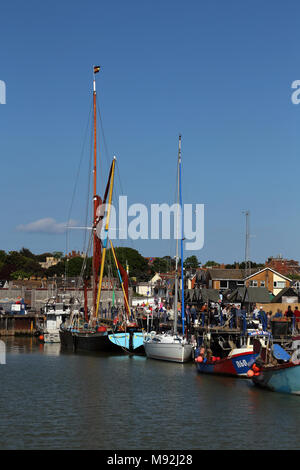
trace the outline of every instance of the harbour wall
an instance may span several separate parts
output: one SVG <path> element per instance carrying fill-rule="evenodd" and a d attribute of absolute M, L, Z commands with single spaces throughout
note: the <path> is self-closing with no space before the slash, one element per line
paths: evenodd
<path fill-rule="evenodd" d="M 8 309 L 11 304 L 23 298 L 31 312 L 40 313 L 41 309 L 48 300 L 62 295 L 67 304 L 72 298 L 77 298 L 83 305 L 84 301 L 84 293 L 82 289 L 79 290 L 70 288 L 62 290 L 58 289 L 37 288 L 33 289 L 30 289 L 23 287 L 11 287 L 3 289 L 0 289 L 0 305 L 2 305 L 4 309 Z M 103 309 L 107 309 L 111 307 L 113 303 L 113 292 L 110 290 L 102 290 L 101 294 L 100 307 Z M 124 306 L 124 297 L 121 289 L 116 289 L 114 295 L 114 306 L 119 307 Z M 93 294 L 92 289 L 88 289 L 87 294 L 88 306 L 91 310 L 93 301 Z M 129 289 L 129 303 L 131 306 L 132 289 Z"/>

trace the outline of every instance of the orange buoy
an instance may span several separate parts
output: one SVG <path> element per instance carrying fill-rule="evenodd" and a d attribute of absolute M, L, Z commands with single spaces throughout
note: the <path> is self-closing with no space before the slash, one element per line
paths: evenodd
<path fill-rule="evenodd" d="M 203 362 L 203 357 L 202 356 L 198 356 L 195 360 L 195 361 L 200 363 Z"/>
<path fill-rule="evenodd" d="M 39 338 L 40 341 L 43 341 L 44 340 L 44 336 L 42 335 L 40 335 Z"/>
<path fill-rule="evenodd" d="M 248 378 L 249 377 L 253 377 L 254 375 L 254 374 L 253 370 L 249 369 L 247 373 Z"/>
<path fill-rule="evenodd" d="M 107 328 L 105 326 L 102 326 L 98 327 L 97 331 L 99 332 L 103 332 L 107 331 Z"/>

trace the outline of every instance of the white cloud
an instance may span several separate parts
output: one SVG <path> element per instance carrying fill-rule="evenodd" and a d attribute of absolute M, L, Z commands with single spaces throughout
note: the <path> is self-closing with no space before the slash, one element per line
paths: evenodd
<path fill-rule="evenodd" d="M 33 233 L 57 234 L 66 233 L 67 227 L 77 226 L 77 221 L 70 219 L 69 222 L 64 222 L 58 223 L 55 219 L 51 218 L 43 218 L 36 221 L 26 224 L 22 224 L 16 227 L 18 231 Z"/>

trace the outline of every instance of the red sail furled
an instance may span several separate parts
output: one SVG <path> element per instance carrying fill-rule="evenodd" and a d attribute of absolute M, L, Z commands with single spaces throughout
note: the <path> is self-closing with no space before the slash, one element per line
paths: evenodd
<path fill-rule="evenodd" d="M 84 282 L 84 309 L 85 321 L 88 322 L 88 304 L 87 293 L 88 285 L 88 281 L 87 278 Z"/>
<path fill-rule="evenodd" d="M 102 246 L 101 239 L 97 237 L 96 230 L 96 226 L 94 226 L 94 233 L 93 256 L 93 273 L 94 283 L 93 294 L 93 298 L 94 312 L 96 308 L 97 297 L 97 293 L 99 276 L 100 267 L 101 263 L 101 248 Z M 102 203 L 102 199 L 98 196 L 96 196 L 96 203 L 95 201 L 96 210 L 96 212 L 98 208 Z M 100 221 L 96 220 L 95 220 L 95 225 Z"/>
<path fill-rule="evenodd" d="M 128 288 L 128 276 L 126 271 L 118 260 L 117 259 L 118 266 L 122 279 L 126 296 L 129 305 Z M 124 298 L 124 302 L 125 306 L 128 316 L 130 316 L 130 312 L 131 313 L 128 308 L 127 303 Z"/>

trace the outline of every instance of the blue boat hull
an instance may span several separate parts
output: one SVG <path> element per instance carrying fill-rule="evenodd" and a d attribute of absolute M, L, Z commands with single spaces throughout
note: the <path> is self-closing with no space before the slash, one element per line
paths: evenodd
<path fill-rule="evenodd" d="M 286 364 L 282 364 L 278 366 L 270 367 L 263 367 L 259 375 L 253 377 L 252 380 L 255 385 L 265 388 L 272 391 L 291 394 L 300 395 L 300 364 L 293 364 L 290 363 Z"/>
<path fill-rule="evenodd" d="M 109 335 L 109 340 L 114 344 L 118 346 L 123 349 L 133 352 L 138 353 L 144 352 L 143 337 L 143 333 L 141 332 L 131 331 L 127 333 L 114 333 Z"/>

